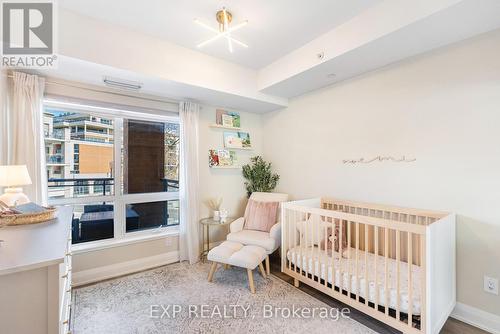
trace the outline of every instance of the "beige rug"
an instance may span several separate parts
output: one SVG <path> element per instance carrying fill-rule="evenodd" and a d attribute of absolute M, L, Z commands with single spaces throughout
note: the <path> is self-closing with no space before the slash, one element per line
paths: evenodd
<path fill-rule="evenodd" d="M 74 290 L 72 326 L 72 334 L 135 333 L 315 333 L 375 333 L 363 325 L 347 317 L 343 317 L 338 310 L 331 307 L 271 275 L 269 279 L 264 279 L 254 270 L 256 294 L 252 294 L 248 291 L 246 270 L 238 268 L 218 269 L 212 283 L 206 282 L 210 264 L 190 265 L 186 263 L 178 263 L 99 283 Z"/>

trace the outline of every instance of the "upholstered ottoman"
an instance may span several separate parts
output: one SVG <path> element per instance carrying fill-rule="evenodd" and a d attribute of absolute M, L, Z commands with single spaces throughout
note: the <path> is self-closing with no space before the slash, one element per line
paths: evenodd
<path fill-rule="evenodd" d="M 255 288 L 253 278 L 253 270 L 258 266 L 263 277 L 265 278 L 266 276 L 262 263 L 267 255 L 266 250 L 262 247 L 250 245 L 245 246 L 241 243 L 230 241 L 224 241 L 223 243 L 209 251 L 207 258 L 212 263 L 208 277 L 208 281 L 211 282 L 215 272 L 219 263 L 226 265 L 246 268 L 248 276 L 250 292 L 255 293 Z"/>

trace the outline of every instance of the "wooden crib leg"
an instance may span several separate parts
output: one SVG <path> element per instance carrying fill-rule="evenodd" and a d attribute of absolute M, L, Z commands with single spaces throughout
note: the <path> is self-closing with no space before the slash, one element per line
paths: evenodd
<path fill-rule="evenodd" d="M 299 286 L 300 281 L 296 278 L 294 278 L 294 285 L 297 289 Z"/>

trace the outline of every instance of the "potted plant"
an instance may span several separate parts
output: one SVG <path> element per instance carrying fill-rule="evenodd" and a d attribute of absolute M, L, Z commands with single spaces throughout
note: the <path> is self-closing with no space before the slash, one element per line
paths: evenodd
<path fill-rule="evenodd" d="M 245 185 L 248 197 L 254 192 L 270 192 L 274 190 L 279 180 L 280 176 L 277 174 L 272 172 L 271 167 L 271 163 L 265 162 L 261 156 L 256 156 L 251 158 L 251 163 L 247 164 L 242 167 L 243 171 L 243 175 L 246 180 Z"/>

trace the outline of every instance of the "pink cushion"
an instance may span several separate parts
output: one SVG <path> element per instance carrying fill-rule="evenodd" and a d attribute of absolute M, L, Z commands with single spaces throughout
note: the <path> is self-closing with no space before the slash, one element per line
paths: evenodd
<path fill-rule="evenodd" d="M 250 199 L 246 207 L 244 218 L 245 218 L 244 229 L 260 231 L 269 232 L 271 228 L 276 222 L 277 214 L 278 210 L 279 202 L 265 202 L 257 201 Z"/>

